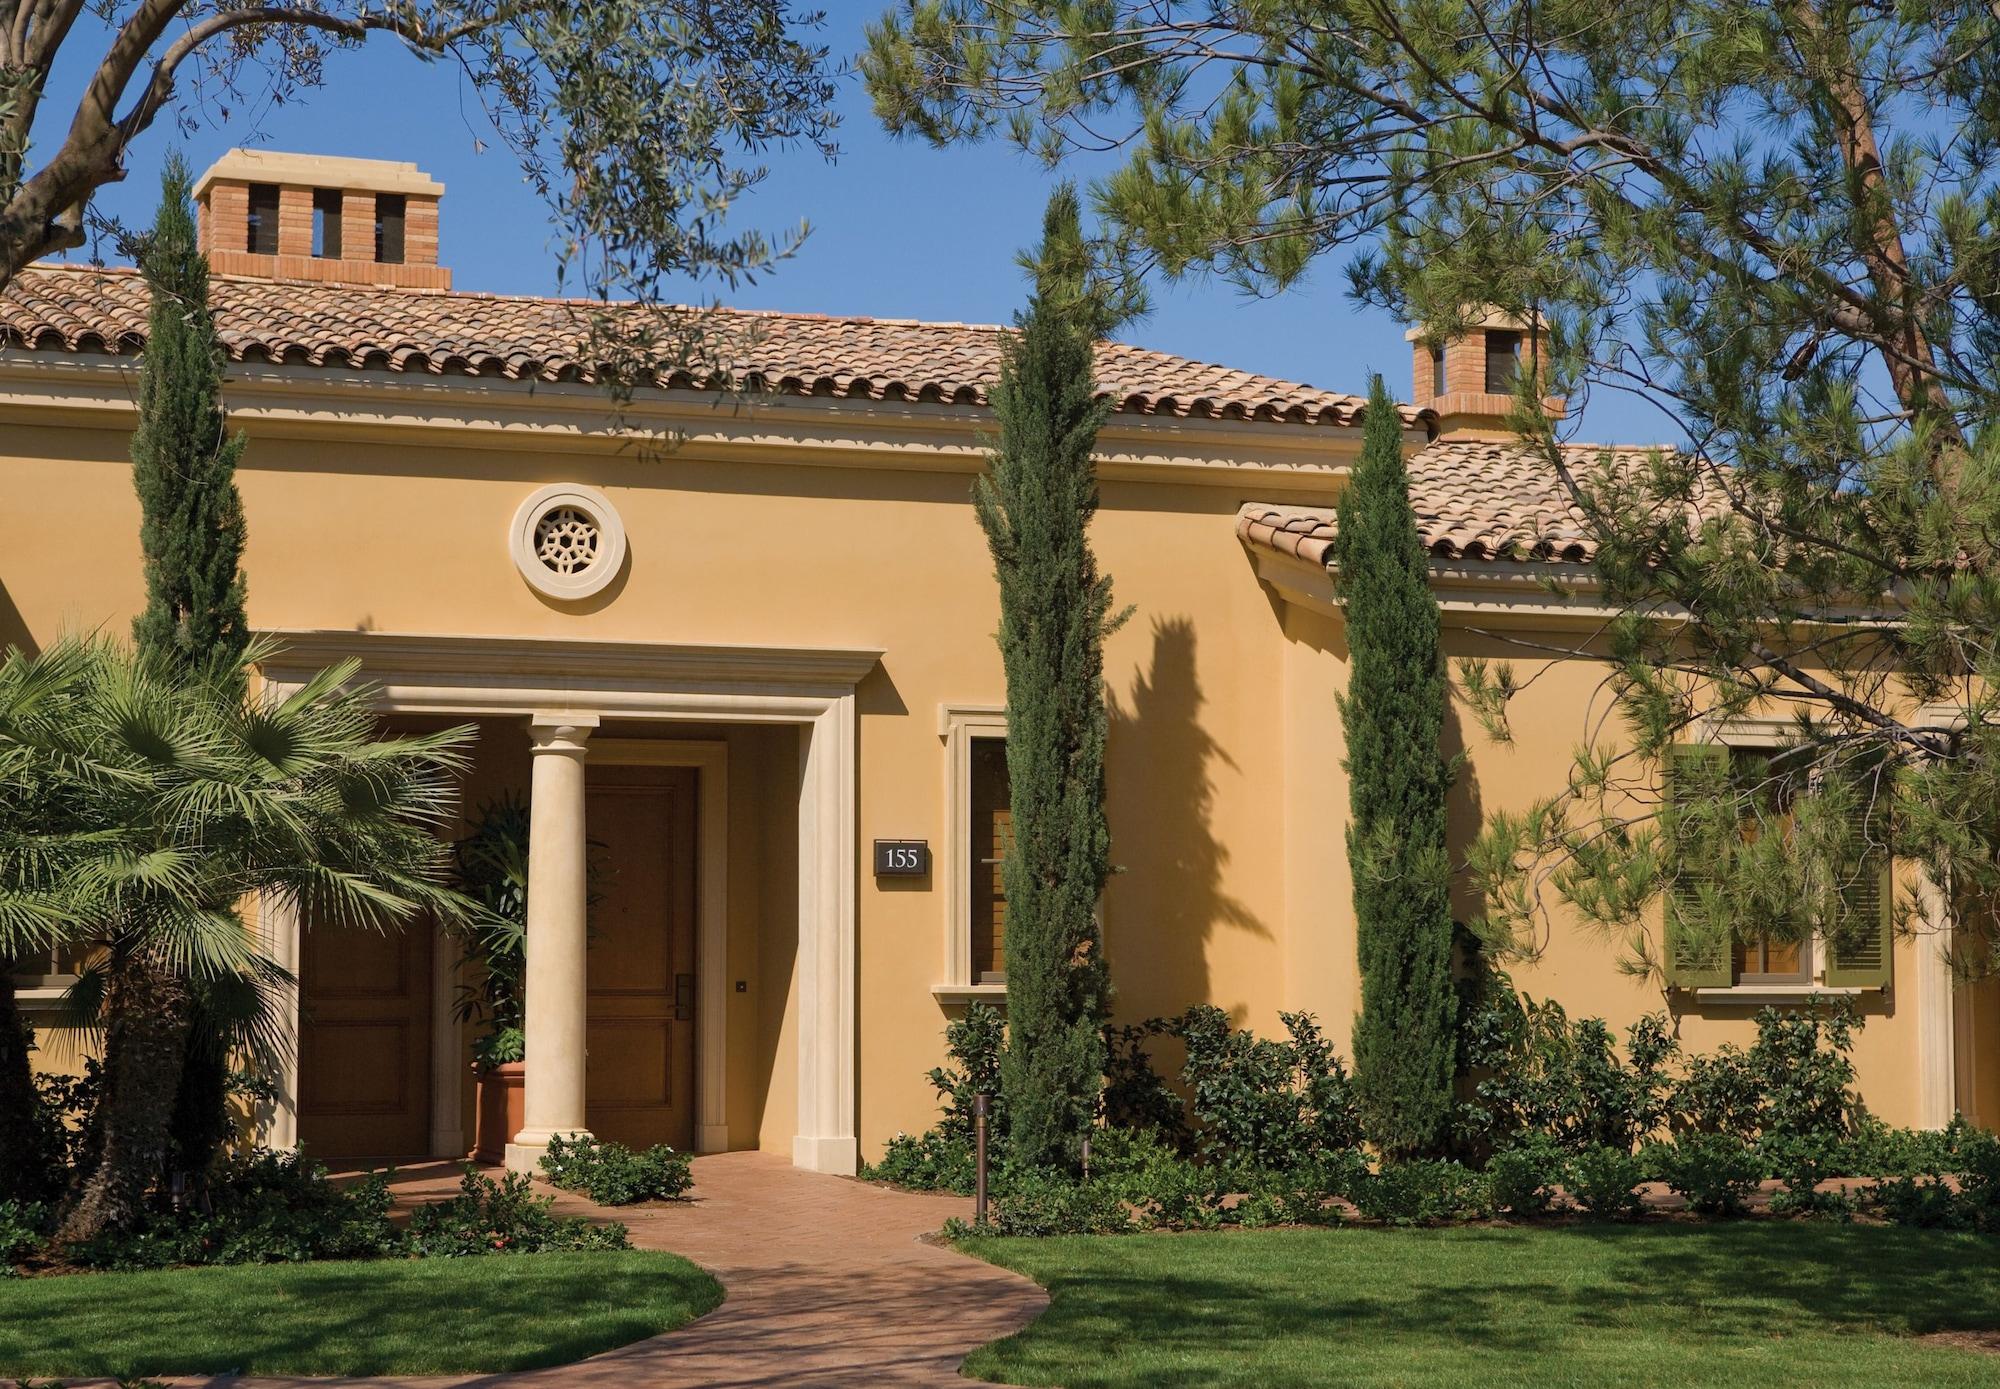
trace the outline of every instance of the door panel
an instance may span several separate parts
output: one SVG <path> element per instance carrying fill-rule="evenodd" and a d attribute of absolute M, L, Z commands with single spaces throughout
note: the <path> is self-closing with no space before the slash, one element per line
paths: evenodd
<path fill-rule="evenodd" d="M 665 1142 L 684 1151 L 692 1147 L 694 1112 L 693 1015 L 695 774 L 691 769 L 595 767 L 588 772 L 587 821 L 592 863 L 587 1038 L 586 1120 L 594 1135 L 636 1147 Z"/>
<path fill-rule="evenodd" d="M 432 932 L 422 926 L 394 932 L 320 925 L 307 927 L 302 938 L 299 1140 L 316 1159 L 329 1162 L 426 1156 L 429 1146 Z"/>

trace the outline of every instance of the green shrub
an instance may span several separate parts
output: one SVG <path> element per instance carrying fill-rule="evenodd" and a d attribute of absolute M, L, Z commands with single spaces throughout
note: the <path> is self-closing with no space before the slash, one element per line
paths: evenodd
<path fill-rule="evenodd" d="M 1538 1134 L 1515 1147 L 1494 1154 L 1486 1169 L 1492 1205 L 1517 1216 L 1530 1218 L 1547 1214 L 1556 1202 L 1564 1173 L 1564 1155 L 1553 1139 Z"/>
<path fill-rule="evenodd" d="M 630 1247 L 628 1227 L 615 1223 L 600 1225 L 581 1217 L 557 1217 L 552 1213 L 553 1198 L 535 1193 L 527 1175 L 508 1172 L 497 1182 L 468 1167 L 455 1197 L 413 1208 L 403 1244 L 409 1253 L 421 1257 L 457 1257 L 504 1254 L 625 1249 Z"/>
<path fill-rule="evenodd" d="M 65 1251 L 72 1261 L 87 1268 L 142 1269 L 188 1265 L 297 1262 L 378 1257 L 397 1251 L 401 1242 L 387 1215 L 393 1203 L 385 1178 L 373 1174 L 342 1189 L 329 1180 L 325 1170 L 296 1153 L 259 1151 L 223 1157 L 211 1174 L 206 1193 L 207 1209 L 153 1211 L 129 1229 L 112 1231 Z"/>
<path fill-rule="evenodd" d="M 1149 1131 L 1175 1150 L 1186 1150 L 1191 1140 L 1185 1101 L 1156 1070 L 1148 1047 L 1153 1039 L 1172 1032 L 1177 1020 L 1156 1018 L 1129 1025 L 1109 1025 L 1104 1029 L 1105 1081 L 1100 1101 L 1100 1113 L 1104 1128 L 1109 1131 Z"/>
<path fill-rule="evenodd" d="M 1235 1222 L 1243 1226 L 1294 1225 L 1320 1226 L 1341 1224 L 1346 1215 L 1339 1203 L 1371 1176 L 1365 1157 L 1357 1149 L 1343 1150 L 1320 1162 L 1288 1171 L 1257 1174 L 1232 1213 Z"/>
<path fill-rule="evenodd" d="M 1636 1214 L 1642 1209 L 1642 1200 L 1636 1189 L 1644 1177 L 1643 1164 L 1628 1151 L 1613 1147 L 1594 1147 L 1571 1156 L 1565 1164 L 1563 1182 L 1566 1195 L 1585 1211 L 1598 1218 L 1615 1218 Z"/>
<path fill-rule="evenodd" d="M 990 1168 L 997 1170 L 1005 1161 L 1006 1107 L 1001 1093 L 1000 1074 L 1005 1037 L 1005 1019 L 994 1009 L 978 1002 L 969 1005 L 964 1016 L 946 1026 L 946 1043 L 950 1066 L 933 1068 L 927 1078 L 939 1098 L 940 1122 L 920 1136 L 896 1135 L 880 1163 L 862 1166 L 863 1179 L 889 1182 L 917 1189 L 942 1189 L 969 1196 L 974 1186 L 974 1097 L 983 1093 L 990 1097 L 988 1152 Z"/>
<path fill-rule="evenodd" d="M 1852 1199 L 1842 1192 L 1817 1190 L 1819 1183 L 1837 1174 L 1845 1144 L 1826 1135 L 1794 1135 L 1774 1132 L 1761 1137 L 1754 1146 L 1761 1172 L 1781 1180 L 1785 1187 L 1772 1195 L 1770 1210 L 1780 1215 L 1851 1215 L 1855 1207 Z"/>
<path fill-rule="evenodd" d="M 1182 1039 L 1187 1055 L 1181 1076 L 1190 1094 L 1199 1151 L 1206 1159 L 1241 1170 L 1286 1171 L 1312 1162 L 1329 1153 L 1358 1146 L 1362 1138 L 1352 1081 L 1346 1068 L 1309 1013 L 1280 1013 L 1288 1034 L 1286 1041 L 1259 1038 L 1248 1030 L 1232 1029 L 1222 1009 L 1199 1004 L 1166 1029 Z"/>
<path fill-rule="evenodd" d="M 1941 1175 L 1904 1174 L 1879 1183 L 1870 1195 L 1870 1202 L 1883 1218 L 1893 1223 L 1921 1228 L 1955 1230 L 1967 1228 L 1968 1211 L 1960 1202 L 1953 1186 Z"/>
<path fill-rule="evenodd" d="M 682 1198 L 692 1185 L 690 1158 L 663 1144 L 636 1152 L 620 1144 L 587 1138 L 569 1139 L 557 1134 L 538 1163 L 554 1186 L 579 1193 L 602 1205 L 626 1205 L 648 1200 L 667 1200 Z"/>
<path fill-rule="evenodd" d="M 1095 1181 L 1080 1181 L 1067 1175 L 1022 1168 L 1001 1174 L 991 1198 L 989 1212 L 991 1232 L 1012 1236 L 1095 1235 L 1128 1233 L 1134 1228 L 1131 1214 L 1114 1184 Z"/>
<path fill-rule="evenodd" d="M 1848 1139 L 1837 1156 L 1838 1175 L 1886 1178 L 1900 1176 L 1914 1176 L 1952 1170 L 1963 1147 L 1986 1133 L 1956 1114 L 1942 1130 L 1924 1130 L 1892 1127 L 1869 1115 L 1858 1115 Z"/>
<path fill-rule="evenodd" d="M 1171 1230 L 1214 1229 L 1232 1221 L 1226 1202 L 1233 1188 L 1222 1168 L 1192 1161 L 1169 1152 L 1160 1152 L 1137 1169 L 1110 1176 L 1098 1175 L 1093 1182 L 1113 1194 L 1134 1212 L 1134 1223 L 1141 1228 Z"/>
<path fill-rule="evenodd" d="M 1427 1225 L 1485 1217 L 1491 1213 L 1490 1193 L 1484 1176 L 1450 1160 L 1415 1160 L 1398 1163 L 1387 1163 L 1371 1176 L 1356 1182 L 1348 1195 L 1362 1215 L 1369 1219 L 1400 1226 Z"/>
<path fill-rule="evenodd" d="M 1474 1079 L 1472 1100 L 1460 1110 L 1459 1142 L 1472 1151 L 1504 1150 L 1539 1135 L 1569 1154 L 1606 1146 L 1628 1150 L 1657 1129 L 1668 1109 L 1671 1084 L 1669 1065 L 1679 1049 L 1663 1018 L 1649 1014 L 1627 1031 L 1626 1058 L 1621 1061 L 1608 1027 L 1598 1018 L 1571 1019 L 1561 1005 L 1516 994 L 1503 975 L 1495 974 L 1463 1027 L 1461 1064 Z"/>
<path fill-rule="evenodd" d="M 0 1201 L 0 1278 L 15 1276 L 18 1265 L 40 1249 L 53 1227 L 53 1210 L 44 1203 L 10 1201 Z"/>
<path fill-rule="evenodd" d="M 1641 1161 L 1673 1190 L 1686 1198 L 1691 1209 L 1704 1215 L 1741 1214 L 1746 1197 L 1757 1188 L 1764 1171 L 1757 1154 L 1744 1140 L 1732 1133 L 1689 1133 L 1674 1141 L 1649 1144 L 1641 1154 Z"/>
<path fill-rule="evenodd" d="M 1870 1201 L 1885 1218 L 1899 1224 L 2000 1234 L 2000 1137 L 1972 1129 L 1961 1139 L 1949 1162 L 1924 1173 L 1903 1176 L 1878 1184 Z"/>

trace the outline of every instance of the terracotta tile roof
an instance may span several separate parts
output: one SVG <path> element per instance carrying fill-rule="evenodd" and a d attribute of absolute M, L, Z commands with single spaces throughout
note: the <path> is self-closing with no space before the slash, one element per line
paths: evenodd
<path fill-rule="evenodd" d="M 557 381 L 594 379 L 591 367 L 576 357 L 592 302 L 218 277 L 212 288 L 221 334 L 231 360 L 292 362 L 345 368 Z M 998 366 L 997 327 L 725 309 L 724 333 L 741 344 L 733 370 L 741 388 L 789 394 L 984 405 Z M 1102 347 L 1097 361 L 1102 387 L 1124 413 L 1190 418 L 1247 419 L 1351 427 L 1366 399 L 1113 342 Z M 54 352 L 131 354 L 143 344 L 148 301 L 143 279 L 131 270 L 39 264 L 21 271 L 0 297 L 0 345 Z M 696 385 L 682 376 L 668 385 Z"/>
<path fill-rule="evenodd" d="M 1596 546 L 1553 470 L 1528 449 L 1510 442 L 1451 441 L 1433 443 L 1410 460 L 1411 495 L 1423 544 L 1434 557 L 1448 560 L 1589 563 Z M 1332 509 L 1255 503 L 1240 508 L 1236 530 L 1241 540 L 1321 565 L 1328 563 L 1336 528 Z M 1594 473 L 1607 451 L 1619 465 L 1640 465 L 1653 451 L 1647 447 L 1576 444 L 1564 450 L 1581 478 Z"/>

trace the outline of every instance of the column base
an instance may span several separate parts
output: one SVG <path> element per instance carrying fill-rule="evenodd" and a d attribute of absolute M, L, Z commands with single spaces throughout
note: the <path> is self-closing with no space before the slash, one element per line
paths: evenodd
<path fill-rule="evenodd" d="M 695 1151 L 699 1154 L 721 1153 L 729 1151 L 729 1130 L 726 1124 L 718 1125 L 700 1124 L 696 1126 L 695 1139 Z"/>
<path fill-rule="evenodd" d="M 826 1174 L 855 1176 L 858 1168 L 858 1141 L 852 1136 L 807 1137 L 797 1135 L 793 1140 L 793 1166 Z"/>
<path fill-rule="evenodd" d="M 546 1153 L 550 1140 L 559 1136 L 569 1140 L 592 1138 L 588 1129 L 579 1128 L 556 1130 L 523 1129 L 505 1146 L 504 1163 L 507 1171 L 535 1175 L 539 1172 L 539 1161 Z"/>

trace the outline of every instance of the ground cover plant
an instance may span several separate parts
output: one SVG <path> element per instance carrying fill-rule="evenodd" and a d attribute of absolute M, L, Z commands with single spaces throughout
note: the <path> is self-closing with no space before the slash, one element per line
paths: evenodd
<path fill-rule="evenodd" d="M 1163 1239 L 978 1239 L 960 1247 L 1033 1278 L 1051 1291 L 1051 1307 L 1024 1331 L 972 1353 L 966 1374 L 1007 1383 L 1089 1389 L 1165 1384 L 1301 1386 L 1326 1384 L 1335 1365 L 1341 1385 L 1407 1389 L 1455 1389 L 1469 1383 L 1546 1386 L 1673 1386 L 1727 1382 L 1742 1389 L 1787 1386 L 1989 1386 L 2000 1384 L 2000 1358 L 1914 1338 L 1938 1331 L 2000 1328 L 2000 1248 L 1976 1237 L 1827 1222 L 1762 1224 L 1454 1228 L 1424 1231 L 1257 1231 Z"/>
<path fill-rule="evenodd" d="M 626 1205 L 645 1201 L 678 1199 L 692 1187 L 691 1159 L 662 1143 L 638 1152 L 618 1143 L 588 1138 L 567 1139 L 559 1135 L 552 1138 L 539 1166 L 552 1184 L 562 1189 L 580 1192 L 601 1205 Z"/>
<path fill-rule="evenodd" d="M 318 1375 L 484 1373 L 567 1363 L 681 1326 L 719 1305 L 723 1292 L 713 1278 L 678 1256 L 657 1252 L 543 1254 L 533 1258 L 434 1259 L 235 1266 L 0 1281 L 0 1376 L 106 1376 L 228 1373 Z"/>

